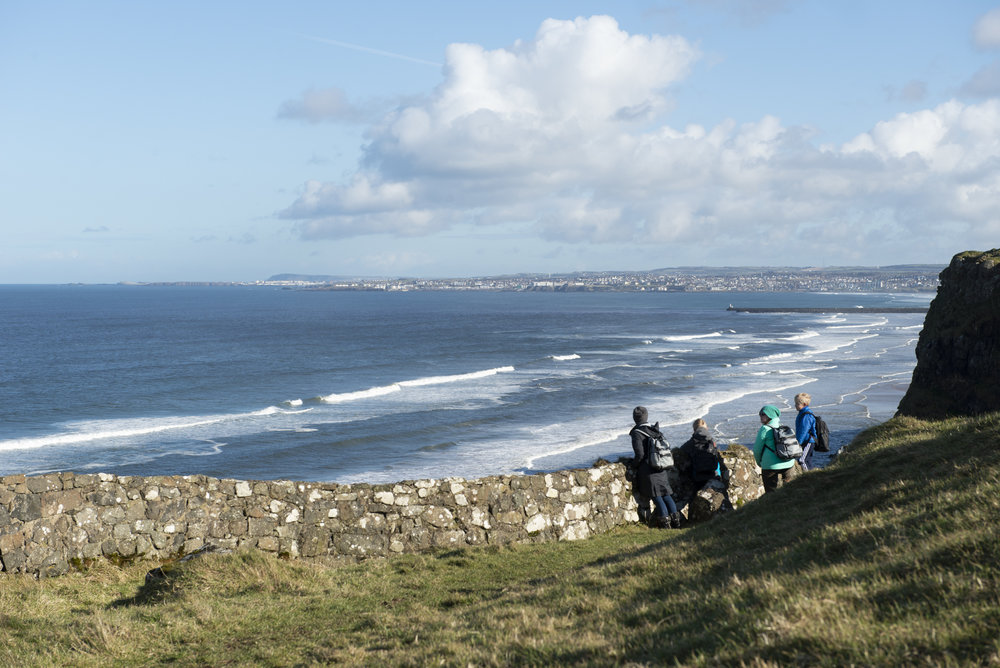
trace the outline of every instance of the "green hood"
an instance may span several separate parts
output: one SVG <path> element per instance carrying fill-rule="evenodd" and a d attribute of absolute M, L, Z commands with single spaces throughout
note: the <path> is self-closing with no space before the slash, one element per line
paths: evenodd
<path fill-rule="evenodd" d="M 780 410 L 776 407 L 772 405 L 766 405 L 761 408 L 759 412 L 764 414 L 768 419 L 770 421 L 780 416 Z"/>

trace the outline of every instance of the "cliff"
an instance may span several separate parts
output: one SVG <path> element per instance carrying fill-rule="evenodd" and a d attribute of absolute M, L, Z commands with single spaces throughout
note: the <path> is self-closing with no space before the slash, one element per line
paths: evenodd
<path fill-rule="evenodd" d="M 1000 248 L 984 252 L 968 251 L 955 256 L 948 267 L 940 273 L 940 287 L 930 306 L 916 349 L 917 363 L 909 388 L 899 405 L 898 414 L 931 419 L 961 415 L 977 415 L 1000 410 Z"/>

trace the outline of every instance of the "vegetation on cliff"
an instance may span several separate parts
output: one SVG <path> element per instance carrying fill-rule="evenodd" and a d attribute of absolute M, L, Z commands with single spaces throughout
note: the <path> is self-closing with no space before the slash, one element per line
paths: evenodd
<path fill-rule="evenodd" d="M 406 665 L 954 665 L 1000 663 L 1000 414 L 933 422 L 901 417 L 863 433 L 831 467 L 807 474 L 781 490 L 705 524 L 674 533 L 633 527 L 579 542 L 465 549 L 342 565 L 285 562 L 254 552 L 207 556 L 180 564 L 168 580 L 144 586 L 143 575 L 155 564 L 107 565 L 47 581 L 18 576 L 0 577 L 0 662 L 4 665 L 308 665 L 328 663 Z"/>

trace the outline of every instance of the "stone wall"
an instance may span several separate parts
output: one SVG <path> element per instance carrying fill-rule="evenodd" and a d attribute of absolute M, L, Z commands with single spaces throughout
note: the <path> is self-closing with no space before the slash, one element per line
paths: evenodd
<path fill-rule="evenodd" d="M 899 405 L 899 414 L 932 419 L 955 415 L 974 415 L 1000 410 L 1000 248 L 985 252 L 970 251 L 956 255 L 940 276 L 940 287 L 928 311 L 916 348 L 917 363 L 908 390 Z"/>
<path fill-rule="evenodd" d="M 408 481 L 384 485 L 234 480 L 195 476 L 126 477 L 107 474 L 58 473 L 32 477 L 14 475 L 0 478 L 0 558 L 4 571 L 51 576 L 98 558 L 170 558 L 210 545 L 222 548 L 255 548 L 291 558 L 361 558 L 455 546 L 581 539 L 639 519 L 627 460 L 618 463 L 598 462 L 591 468 L 521 476 L 495 476 L 474 480 L 454 478 Z M 733 445 L 724 455 L 734 475 L 730 493 L 735 506 L 762 495 L 759 472 L 748 449 Z M 707 492 L 704 499 L 691 501 L 689 509 L 701 508 L 701 517 L 711 516 L 716 498 Z"/>

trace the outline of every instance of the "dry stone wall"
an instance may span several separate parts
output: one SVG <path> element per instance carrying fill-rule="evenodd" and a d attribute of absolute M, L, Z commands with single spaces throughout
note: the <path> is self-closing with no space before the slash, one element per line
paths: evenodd
<path fill-rule="evenodd" d="M 4 571 L 51 576 L 98 558 L 170 558 L 210 545 L 227 549 L 254 548 L 291 558 L 364 558 L 455 546 L 581 539 L 639 519 L 627 459 L 617 463 L 600 462 L 591 468 L 521 476 L 493 476 L 475 480 L 456 478 L 408 481 L 383 485 L 217 479 L 199 475 L 146 477 L 64 473 L 35 476 L 12 475 L 0 478 L 0 558 Z M 762 494 L 759 472 L 745 448 L 734 446 L 725 456 L 734 475 L 733 500 L 736 506 Z"/>

